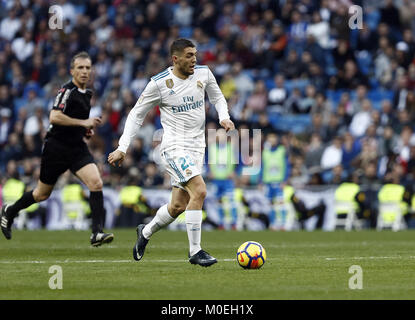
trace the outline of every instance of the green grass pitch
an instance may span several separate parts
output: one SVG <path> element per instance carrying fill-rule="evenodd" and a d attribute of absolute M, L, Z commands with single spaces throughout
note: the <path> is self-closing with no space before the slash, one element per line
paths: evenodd
<path fill-rule="evenodd" d="M 415 299 L 415 231 L 393 232 L 389 231 L 333 232 L 272 232 L 203 231 L 202 236 L 202 247 L 218 259 L 218 263 L 208 268 L 192 265 L 187 260 L 188 243 L 186 232 L 161 230 L 151 238 L 142 262 L 135 262 L 132 257 L 132 250 L 136 237 L 134 228 L 114 230 L 115 240 L 110 244 L 95 248 L 89 246 L 89 232 L 79 231 L 14 231 L 12 240 L 0 239 L 0 299 L 119 299 L 164 300 L 260 299 L 265 300 L 290 299 Z M 238 266 L 236 260 L 236 251 L 240 244 L 249 240 L 258 241 L 266 248 L 267 261 L 260 270 L 245 270 Z M 63 289 L 50 290 L 48 283 L 52 274 L 48 272 L 52 265 L 62 266 Z M 355 275 L 348 272 L 352 264 L 362 267 L 362 289 L 349 289 L 349 279 Z"/>

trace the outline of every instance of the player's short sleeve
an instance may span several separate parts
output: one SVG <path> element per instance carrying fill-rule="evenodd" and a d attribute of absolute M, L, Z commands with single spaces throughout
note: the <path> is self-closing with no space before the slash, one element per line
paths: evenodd
<path fill-rule="evenodd" d="M 52 109 L 57 110 L 59 110 L 63 112 L 65 111 L 69 98 L 71 91 L 71 89 L 63 87 L 64 88 L 59 89 L 58 93 L 55 99 Z"/>

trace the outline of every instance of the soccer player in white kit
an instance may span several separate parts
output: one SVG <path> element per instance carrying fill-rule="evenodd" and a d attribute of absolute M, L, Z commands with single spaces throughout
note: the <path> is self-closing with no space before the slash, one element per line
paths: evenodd
<path fill-rule="evenodd" d="M 142 124 L 148 111 L 159 104 L 161 115 L 161 122 L 164 132 L 160 150 L 161 158 L 172 181 L 172 190 L 171 199 L 169 203 L 159 208 L 151 223 L 137 225 L 137 241 L 133 249 L 133 258 L 138 261 L 142 259 L 147 244 L 152 234 L 171 223 L 182 213 L 186 210 L 185 217 L 186 226 L 189 242 L 189 262 L 207 267 L 218 261 L 201 248 L 202 207 L 206 196 L 206 185 L 201 175 L 203 166 L 205 149 L 205 91 L 207 92 L 209 100 L 215 107 L 218 113 L 220 125 L 227 131 L 235 129 L 234 125 L 229 116 L 227 103 L 219 87 L 213 74 L 207 66 L 196 65 L 196 47 L 189 39 L 177 39 L 172 43 L 170 50 L 173 66 L 152 77 L 136 104 L 130 112 L 126 121 L 124 131 L 119 141 L 119 147 L 109 155 L 108 160 L 111 165 L 121 165 L 131 141 Z"/>

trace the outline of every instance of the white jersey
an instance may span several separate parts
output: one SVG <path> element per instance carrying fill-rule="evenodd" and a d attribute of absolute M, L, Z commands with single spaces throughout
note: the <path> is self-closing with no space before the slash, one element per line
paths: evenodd
<path fill-rule="evenodd" d="M 207 92 L 209 100 L 215 107 L 219 116 L 219 122 L 225 119 L 229 119 L 228 109 L 226 101 L 219 87 L 213 74 L 207 66 L 196 65 L 194 69 L 194 74 L 183 80 L 177 77 L 173 73 L 173 67 L 168 68 L 162 72 L 152 77 L 150 81 L 129 114 L 126 122 L 123 134 L 120 139 L 118 150 L 126 153 L 127 149 L 150 109 L 158 105 L 160 106 L 161 122 L 164 132 L 160 150 L 164 151 L 177 148 L 188 149 L 204 152 L 205 144 L 205 91 Z"/>

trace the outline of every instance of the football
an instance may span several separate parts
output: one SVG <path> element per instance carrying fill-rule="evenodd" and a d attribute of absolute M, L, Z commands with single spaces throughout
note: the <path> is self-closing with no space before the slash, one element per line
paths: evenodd
<path fill-rule="evenodd" d="M 260 243 L 253 241 L 247 241 L 240 246 L 237 251 L 237 259 L 238 263 L 242 268 L 249 269 L 259 269 L 265 263 L 266 259 L 266 251 Z"/>

